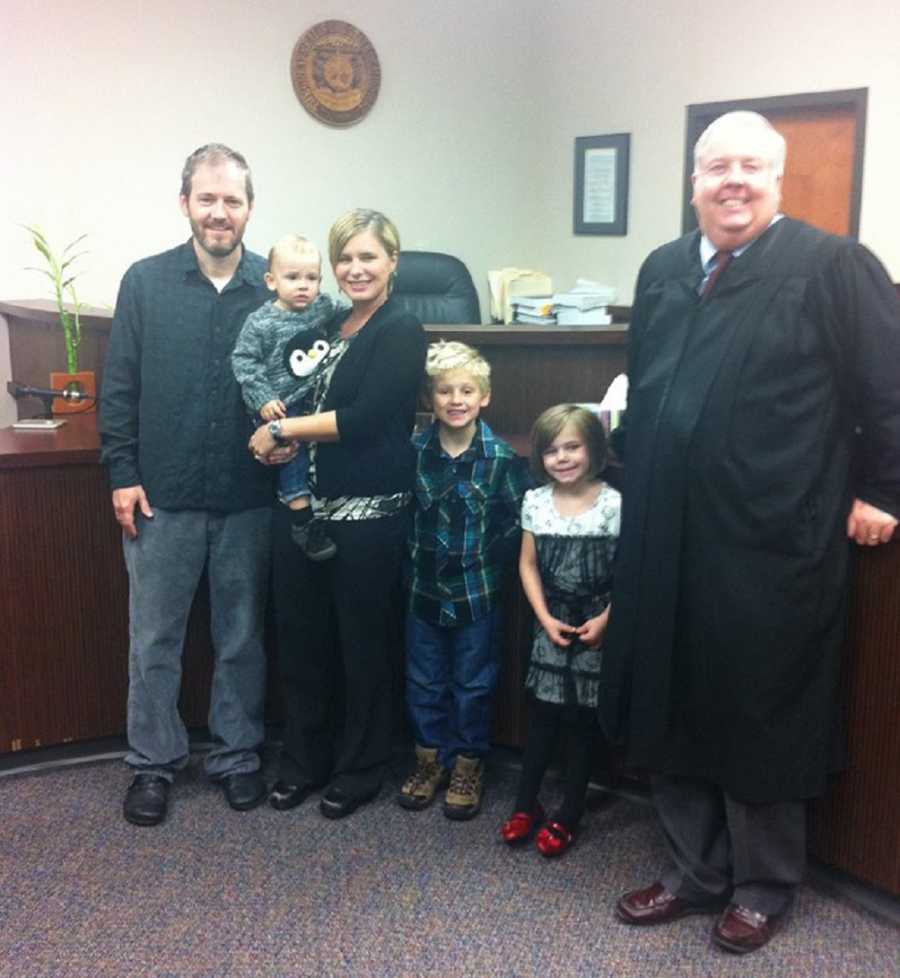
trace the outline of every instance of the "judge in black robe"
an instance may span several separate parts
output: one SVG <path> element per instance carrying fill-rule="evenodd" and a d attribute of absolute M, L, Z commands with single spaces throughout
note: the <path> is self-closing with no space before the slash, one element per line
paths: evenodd
<path fill-rule="evenodd" d="M 672 856 L 672 866 L 661 878 L 668 918 L 728 902 L 763 919 L 762 944 L 804 870 L 804 800 L 822 794 L 834 755 L 838 674 L 846 606 L 849 535 L 871 546 L 889 540 L 900 509 L 900 302 L 883 268 L 864 247 L 778 215 L 781 173 L 777 139 L 738 118 L 701 147 L 693 197 L 701 229 L 653 252 L 640 270 L 630 330 L 628 411 L 612 443 L 625 462 L 622 527 L 606 653 L 608 725 L 624 729 L 629 765 L 655 772 L 654 796 Z M 702 299 L 701 236 L 707 255 L 721 248 L 735 255 Z M 636 891 L 620 900 L 619 916 L 628 923 L 661 922 L 638 918 L 650 891 Z"/>

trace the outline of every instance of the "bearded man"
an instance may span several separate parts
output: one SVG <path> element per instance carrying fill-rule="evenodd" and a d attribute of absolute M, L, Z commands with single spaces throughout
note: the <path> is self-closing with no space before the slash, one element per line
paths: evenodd
<path fill-rule="evenodd" d="M 136 825 L 156 825 L 166 817 L 169 787 L 189 756 L 188 736 L 178 709 L 183 644 L 189 611 L 204 567 L 208 573 L 215 666 L 208 720 L 213 743 L 205 763 L 207 775 L 223 787 L 227 801 L 236 810 L 249 810 L 265 798 L 258 751 L 262 742 L 265 663 L 263 628 L 269 564 L 272 487 L 268 472 L 246 452 L 249 424 L 231 365 L 231 351 L 246 316 L 266 300 L 265 259 L 244 249 L 241 241 L 254 204 L 251 176 L 245 157 L 224 145 L 209 144 L 192 153 L 183 167 L 180 206 L 193 232 L 189 242 L 136 263 L 126 272 L 119 291 L 104 374 L 100 413 L 102 457 L 110 472 L 114 513 L 123 530 L 124 555 L 130 581 L 130 629 L 127 764 L 136 772 L 124 802 L 124 818 Z"/>
<path fill-rule="evenodd" d="M 625 463 L 622 529 L 607 648 L 610 722 L 623 703 L 629 764 L 654 773 L 651 792 L 671 857 L 655 884 L 622 896 L 616 914 L 631 925 L 663 924 L 693 913 L 722 911 L 711 934 L 717 946 L 742 954 L 767 943 L 803 877 L 806 851 L 805 801 L 823 794 L 835 758 L 838 678 L 845 617 L 850 540 L 870 548 L 890 541 L 900 508 L 900 302 L 882 266 L 864 247 L 779 214 L 785 140 L 759 115 L 738 111 L 715 120 L 696 143 L 692 195 L 700 230 L 653 251 L 639 273 L 629 339 L 629 401 L 625 422 L 612 441 Z"/>

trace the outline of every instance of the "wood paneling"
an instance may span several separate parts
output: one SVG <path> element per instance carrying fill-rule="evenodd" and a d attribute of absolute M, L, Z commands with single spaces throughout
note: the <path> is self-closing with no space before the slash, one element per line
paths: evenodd
<path fill-rule="evenodd" d="M 99 464 L 94 416 L 69 420 L 59 433 L 0 433 L 0 580 L 0 617 L 7 650 L 0 660 L 0 752 L 120 734 L 124 730 L 128 656 L 127 585 L 118 527 L 113 517 L 106 474 Z M 192 714 L 188 721 L 201 726 L 205 720 Z M 208 675 L 195 680 L 208 684 Z"/>
<path fill-rule="evenodd" d="M 857 548 L 851 593 L 848 638 L 843 666 L 842 693 L 848 752 L 846 770 L 836 778 L 830 794 L 812 808 L 811 839 L 814 853 L 821 859 L 896 894 L 900 894 L 900 542 L 894 541 L 880 548 Z"/>
<path fill-rule="evenodd" d="M 105 473 L 100 469 L 95 417 L 72 418 L 56 433 L 0 433 L 0 572 L 8 582 L 0 607 L 13 653 L 0 659 L 0 752 L 123 733 L 127 687 L 127 577 L 123 564 L 119 530 L 113 518 Z M 620 329 L 534 329 L 526 327 L 428 327 L 429 335 L 463 339 L 480 347 L 493 365 L 494 398 L 486 416 L 495 429 L 511 436 L 518 450 L 527 451 L 528 428 L 541 409 L 563 400 L 598 401 L 612 377 L 624 367 L 625 333 Z M 531 614 L 513 574 L 504 611 L 504 652 L 495 726 L 497 742 L 518 746 L 524 741 L 523 667 L 531 639 Z M 181 708 L 187 724 L 197 728 L 206 724 L 212 659 L 205 581 L 201 583 L 187 629 Z M 21 310 L 14 304 L 0 305 L 11 326 L 13 375 L 19 381 L 43 387 L 47 345 L 56 342 L 48 303 L 30 303 Z M 268 647 L 270 674 L 267 719 L 280 717 L 272 622 Z M 99 314 L 92 325 L 104 350 L 110 317 Z"/>

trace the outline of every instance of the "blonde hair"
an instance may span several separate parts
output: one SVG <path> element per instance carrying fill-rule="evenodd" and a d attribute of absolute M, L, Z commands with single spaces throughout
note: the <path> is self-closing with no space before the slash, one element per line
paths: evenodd
<path fill-rule="evenodd" d="M 724 132 L 739 130 L 757 133 L 768 145 L 768 159 L 771 163 L 776 177 L 783 176 L 786 157 L 786 141 L 764 116 L 755 112 L 742 110 L 727 113 L 714 120 L 701 134 L 694 147 L 694 173 L 698 174 L 700 161 L 710 142 Z"/>
<path fill-rule="evenodd" d="M 400 246 L 400 237 L 396 226 L 382 213 L 374 210 L 357 208 L 347 212 L 335 221 L 329 233 L 329 256 L 332 267 L 336 267 L 339 258 L 349 241 L 358 234 L 371 230 L 390 258 L 399 258 Z M 395 272 L 391 274 L 387 290 L 389 294 L 394 285 Z"/>
<path fill-rule="evenodd" d="M 537 419 L 533 425 L 531 439 L 530 468 L 535 477 L 543 482 L 551 481 L 544 467 L 543 458 L 544 454 L 563 429 L 570 424 L 574 427 L 584 441 L 588 451 L 590 462 L 590 473 L 594 478 L 601 473 L 606 463 L 607 451 L 606 435 L 601 421 L 593 411 L 575 404 L 560 404 L 547 409 Z"/>
<path fill-rule="evenodd" d="M 283 257 L 288 254 L 301 258 L 315 258 L 321 265 L 321 255 L 318 248 L 305 237 L 292 233 L 282 237 L 272 246 L 268 254 L 268 269 L 271 273 L 274 260 Z"/>
<path fill-rule="evenodd" d="M 433 390 L 435 383 L 440 376 L 454 370 L 464 370 L 473 377 L 484 395 L 490 391 L 491 367 L 477 349 L 458 341 L 439 340 L 428 347 L 425 368 L 429 389 Z"/>

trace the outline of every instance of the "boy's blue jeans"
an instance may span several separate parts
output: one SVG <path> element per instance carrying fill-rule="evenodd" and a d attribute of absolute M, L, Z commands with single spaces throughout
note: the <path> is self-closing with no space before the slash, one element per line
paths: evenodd
<path fill-rule="evenodd" d="M 447 768 L 452 767 L 458 755 L 463 752 L 485 757 L 489 750 L 494 696 L 499 670 L 499 609 L 495 608 L 486 616 L 470 624 L 452 628 L 432 625 L 408 613 L 406 627 L 406 694 L 416 742 L 422 746 L 438 748 L 438 763 Z"/>

